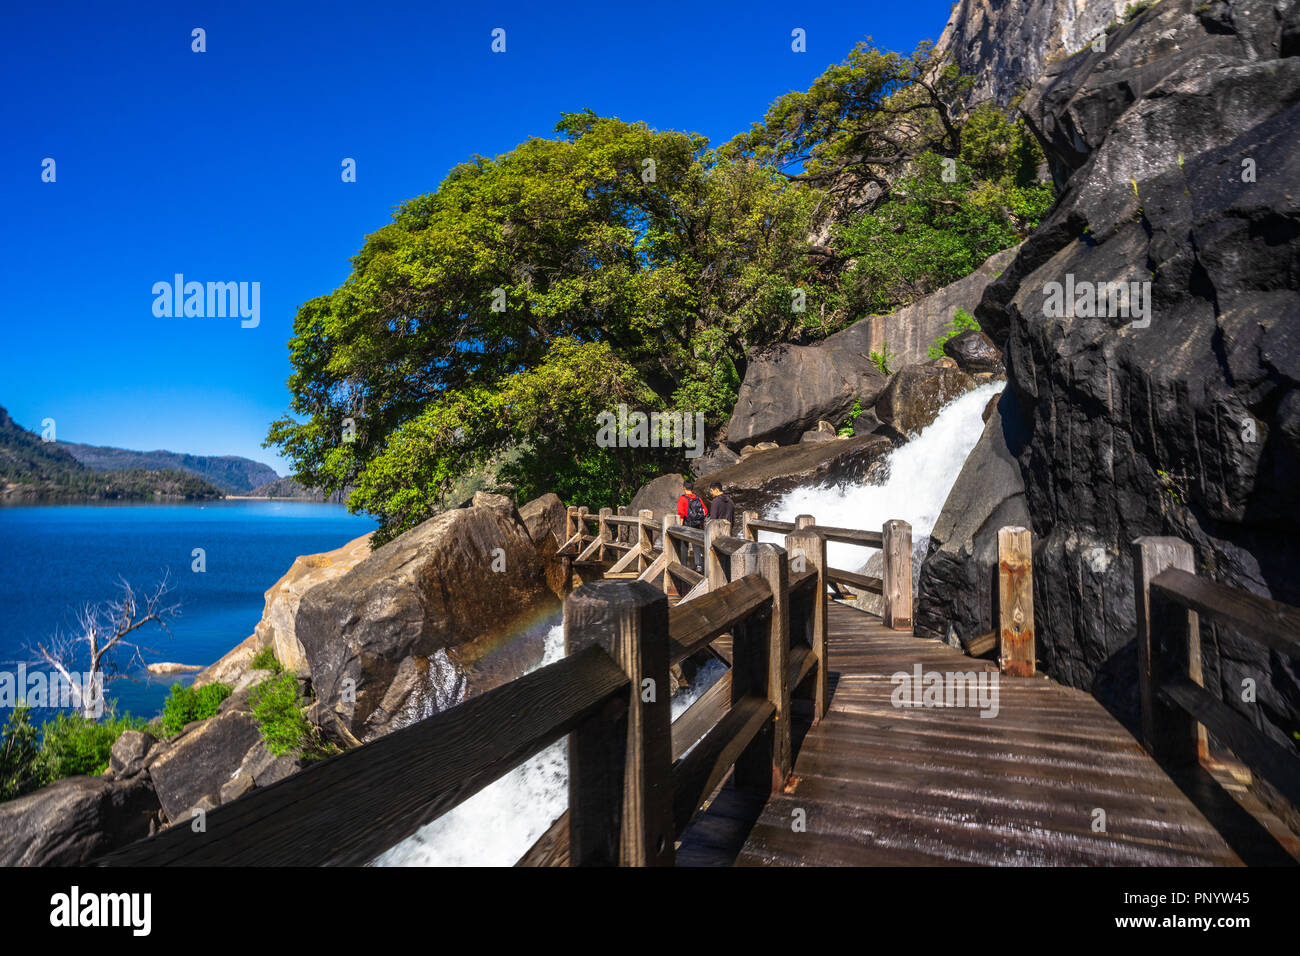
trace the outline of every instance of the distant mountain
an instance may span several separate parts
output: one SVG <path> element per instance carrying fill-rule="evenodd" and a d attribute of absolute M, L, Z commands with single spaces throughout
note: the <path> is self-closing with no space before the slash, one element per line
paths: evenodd
<path fill-rule="evenodd" d="M 0 501 L 11 503 L 55 502 L 85 500 L 173 500 L 216 499 L 224 497 L 220 489 L 196 475 L 175 469 L 155 469 L 132 468 L 107 474 L 89 469 L 56 442 L 43 442 L 40 436 L 21 427 L 0 406 Z"/>
<path fill-rule="evenodd" d="M 62 442 L 57 445 L 90 469 L 103 472 L 117 472 L 132 469 L 174 469 L 195 475 L 230 494 L 247 494 L 260 485 L 277 480 L 279 476 L 273 469 L 262 463 L 238 456 L 200 456 L 161 450 L 142 452 L 112 447 Z"/>

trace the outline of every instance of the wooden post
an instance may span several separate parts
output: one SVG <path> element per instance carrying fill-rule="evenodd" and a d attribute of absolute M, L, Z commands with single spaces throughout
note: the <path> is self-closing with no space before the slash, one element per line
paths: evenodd
<path fill-rule="evenodd" d="M 653 511 L 649 509 L 641 509 L 638 514 L 639 520 L 637 528 L 637 540 L 636 544 L 639 554 L 637 561 L 637 572 L 643 572 L 648 568 L 651 561 L 651 554 L 653 550 L 651 529 L 653 525 Z"/>
<path fill-rule="evenodd" d="M 801 529 L 815 525 L 815 520 L 814 516 L 806 514 L 800 514 L 795 519 L 795 530 Z"/>
<path fill-rule="evenodd" d="M 565 524 L 565 543 L 576 533 L 576 528 L 578 509 L 576 505 L 571 505 L 566 509 Z"/>
<path fill-rule="evenodd" d="M 708 519 L 705 524 L 705 568 L 704 572 L 708 581 L 707 590 L 713 591 L 727 583 L 727 576 L 722 557 L 714 550 L 714 542 L 716 538 L 729 536 L 730 524 L 727 520 L 713 519 Z"/>
<path fill-rule="evenodd" d="M 1034 676 L 1036 657 L 1032 569 L 1032 533 L 1026 528 L 1007 526 L 998 530 L 1000 668 L 1003 673 L 1012 676 Z"/>
<path fill-rule="evenodd" d="M 668 599 L 647 583 L 603 580 L 586 584 L 566 597 L 564 612 L 566 652 L 569 656 L 593 645 L 601 646 L 626 673 L 630 682 L 627 694 L 610 712 L 585 722 L 569 736 L 569 811 L 570 856 L 572 865 L 672 866 L 675 858 L 672 810 L 672 756 L 669 693 Z"/>
<path fill-rule="evenodd" d="M 1208 756 L 1208 742 L 1205 728 L 1180 709 L 1162 700 L 1158 692 L 1160 682 L 1184 673 L 1198 685 L 1203 685 L 1198 614 L 1165 601 L 1151 599 L 1150 583 L 1159 573 L 1171 567 L 1195 573 L 1194 549 L 1188 542 L 1172 537 L 1143 536 L 1133 541 L 1135 608 L 1143 743 L 1148 752 L 1167 762 L 1193 762 Z"/>
<path fill-rule="evenodd" d="M 579 506 L 576 524 L 578 530 L 581 534 L 578 544 L 578 551 L 581 552 L 584 547 L 583 537 L 585 538 L 587 531 L 587 524 L 585 518 L 589 511 L 588 506 Z"/>
<path fill-rule="evenodd" d="M 882 529 L 882 550 L 883 564 L 882 581 L 883 603 L 883 621 L 886 627 L 905 631 L 912 627 L 913 602 L 912 597 L 912 529 L 908 522 L 895 519 L 884 522 Z"/>
<path fill-rule="evenodd" d="M 735 632 L 733 639 L 732 704 L 747 694 L 765 695 L 776 708 L 770 730 L 760 733 L 735 763 L 735 781 L 738 788 L 765 791 L 769 787 L 779 789 L 790 775 L 792 763 L 790 720 L 790 694 L 788 669 L 790 628 L 787 554 L 784 548 L 768 543 L 754 543 L 743 546 L 733 557 L 733 578 L 741 568 L 744 574 L 757 573 L 764 577 L 772 591 L 771 615 L 755 615 Z"/>
<path fill-rule="evenodd" d="M 810 525 L 787 536 L 786 540 L 792 575 L 799 572 L 798 562 L 802 561 L 806 568 L 816 570 L 817 580 L 811 593 L 804 630 L 818 662 L 813 689 L 814 720 L 819 721 L 826 715 L 829 699 L 828 668 L 828 613 L 826 540 Z"/>
<path fill-rule="evenodd" d="M 598 560 L 603 561 L 607 560 L 607 546 L 604 542 L 612 541 L 611 532 L 611 526 L 608 520 L 612 513 L 611 507 L 602 507 L 599 512 L 598 536 L 602 544 L 598 550 L 597 555 Z"/>
<path fill-rule="evenodd" d="M 621 543 L 629 543 L 628 526 L 620 523 L 616 526 L 614 534 L 615 540 Z M 618 517 L 627 517 L 629 508 L 626 506 L 620 506 L 615 510 Z"/>
<path fill-rule="evenodd" d="M 667 565 L 681 564 L 680 556 L 679 543 L 669 535 L 669 529 L 681 523 L 681 517 L 674 513 L 662 517 L 662 552 L 666 556 L 665 567 L 662 578 L 662 589 L 666 595 L 672 586 L 672 581 Z"/>
<path fill-rule="evenodd" d="M 741 519 L 741 528 L 739 536 L 748 541 L 757 542 L 757 530 L 751 527 L 751 521 L 758 519 L 758 513 L 754 511 L 743 511 Z"/>

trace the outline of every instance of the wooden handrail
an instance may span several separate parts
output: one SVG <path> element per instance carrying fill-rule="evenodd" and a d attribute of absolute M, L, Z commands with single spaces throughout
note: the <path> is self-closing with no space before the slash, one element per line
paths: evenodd
<path fill-rule="evenodd" d="M 1155 757 L 1174 764 L 1194 764 L 1209 758 L 1209 733 L 1295 805 L 1300 806 L 1300 756 L 1275 742 L 1203 686 L 1200 631 L 1202 617 L 1282 653 L 1300 658 L 1300 609 L 1195 575 L 1193 546 L 1177 538 L 1145 537 L 1134 540 L 1134 574 L 1143 744 Z"/>
<path fill-rule="evenodd" d="M 1202 577 L 1171 566 L 1151 580 L 1151 587 L 1170 599 L 1214 623 L 1230 628 L 1292 658 L 1300 659 L 1300 610 L 1270 599 Z"/>
<path fill-rule="evenodd" d="M 363 865 L 566 734 L 602 714 L 608 702 L 628 692 L 629 677 L 604 653 L 594 647 L 547 666 L 426 719 L 324 761 L 207 812 L 205 833 L 194 833 L 187 820 L 96 860 L 100 866 L 220 865 L 267 866 Z"/>

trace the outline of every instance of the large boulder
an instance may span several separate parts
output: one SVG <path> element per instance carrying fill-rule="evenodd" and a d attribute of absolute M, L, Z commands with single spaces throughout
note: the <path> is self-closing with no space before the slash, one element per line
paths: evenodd
<path fill-rule="evenodd" d="M 958 369 L 940 365 L 915 365 L 902 369 L 891 378 L 875 407 L 875 415 L 899 437 L 911 437 L 932 424 L 945 405 L 976 386 L 975 379 Z"/>
<path fill-rule="evenodd" d="M 943 348 L 944 353 L 955 361 L 959 368 L 969 373 L 989 373 L 1000 374 L 1005 371 L 1001 353 L 995 343 L 981 330 L 967 330 L 945 341 Z"/>
<path fill-rule="evenodd" d="M 163 811 L 173 823 L 180 821 L 186 811 L 198 804 L 203 796 L 219 794 L 223 785 L 240 767 L 247 753 L 261 739 L 257 721 L 246 710 L 232 710 L 192 723 L 175 739 L 154 749 L 148 760 L 148 771 Z"/>
<path fill-rule="evenodd" d="M 309 674 L 309 666 L 303 648 L 296 635 L 296 617 L 302 596 L 313 587 L 339 577 L 369 554 L 370 534 L 365 534 L 332 551 L 298 557 L 283 576 L 266 591 L 263 615 L 251 635 L 215 663 L 198 674 L 195 679 L 195 686 L 218 682 L 235 686 L 244 677 L 254 656 L 265 647 L 272 647 L 282 667 L 300 675 Z"/>
<path fill-rule="evenodd" d="M 746 510 L 760 511 L 787 492 L 797 487 L 841 484 L 863 481 L 871 467 L 893 448 L 892 440 L 878 435 L 862 435 L 825 442 L 808 442 L 754 452 L 739 463 L 710 474 L 709 481 L 718 481 L 734 500 L 737 514 Z"/>
<path fill-rule="evenodd" d="M 547 493 L 523 505 L 519 510 L 520 518 L 524 523 L 532 540 L 540 546 L 549 547 L 552 551 L 557 550 L 563 545 L 566 516 L 566 508 L 555 493 Z"/>
<path fill-rule="evenodd" d="M 1193 543 L 1197 572 L 1237 587 L 1300 605 L 1300 346 L 1300 11 L 1296 2 L 1163 0 L 1108 36 L 1105 53 L 1089 49 L 1050 68 L 1021 106 L 1043 144 L 1063 196 L 999 279 L 990 285 L 975 315 L 1003 351 L 1029 439 L 1017 456 L 1035 533 L 1034 574 L 1039 656 L 1049 674 L 1094 693 L 1130 724 L 1137 712 L 1132 540 L 1143 535 L 1173 535 Z M 1286 747 L 1300 721 L 1300 680 L 1262 645 L 1203 623 L 1203 665 L 1206 687 Z M 1139 295 L 1098 308 L 1085 283 L 1135 282 Z M 1258 703 L 1243 703 L 1239 689 L 1248 677 L 1258 689 Z M 1074 288 L 1076 301 L 1062 309 L 1064 288 Z"/>
<path fill-rule="evenodd" d="M 867 354 L 850 343 L 834 341 L 832 337 L 819 344 L 806 346 L 783 344 L 751 358 L 727 427 L 727 443 L 734 449 L 764 441 L 796 443 L 802 434 L 823 418 L 837 424 L 850 413 L 856 400 L 869 407 L 885 384 L 885 378 Z"/>
<path fill-rule="evenodd" d="M 548 581 L 546 561 L 514 507 L 459 508 L 433 517 L 374 551 L 342 576 L 303 595 L 297 617 L 297 633 L 309 662 L 313 689 L 346 737 L 367 741 L 393 728 L 392 702 L 384 703 L 398 673 L 420 676 L 421 664 L 442 652 L 464 674 L 494 643 L 531 627 L 558 607 L 558 600 Z M 440 700 L 417 686 L 415 709 Z"/>
<path fill-rule="evenodd" d="M 678 473 L 669 473 L 658 477 L 643 485 L 633 497 L 629 505 L 629 514 L 636 515 L 642 510 L 651 510 L 657 523 L 666 515 L 675 514 L 677 499 L 681 495 L 684 476 Z M 716 472 L 710 475 L 711 481 Z"/>
<path fill-rule="evenodd" d="M 1012 449 L 1019 450 L 1025 437 L 1014 432 L 1018 422 L 1014 394 L 1005 391 L 986 419 L 983 432 L 965 462 L 932 529 L 925 559 L 920 566 L 916 590 L 915 632 L 959 646 L 994 630 L 993 613 L 996 602 L 997 532 L 1003 526 L 1030 527 L 1030 518 L 1018 464 Z"/>
<path fill-rule="evenodd" d="M 79 866 L 98 856 L 149 835 L 151 824 L 160 807 L 148 774 L 141 773 L 126 778 L 77 776 L 65 778 L 32 793 L 0 804 L 0 866 Z"/>

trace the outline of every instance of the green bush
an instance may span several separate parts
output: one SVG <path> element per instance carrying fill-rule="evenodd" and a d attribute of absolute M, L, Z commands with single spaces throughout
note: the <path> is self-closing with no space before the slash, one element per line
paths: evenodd
<path fill-rule="evenodd" d="M 928 356 L 933 359 L 944 356 L 943 346 L 948 340 L 961 333 L 967 331 L 980 329 L 978 322 L 972 314 L 962 308 L 956 308 L 953 320 L 928 349 Z"/>
<path fill-rule="evenodd" d="M 110 715 L 101 721 L 61 712 L 52 721 L 44 723 L 41 728 L 41 752 L 40 756 L 42 784 L 73 775 L 97 775 L 107 769 L 112 746 L 125 730 L 143 730 L 147 722 L 142 718 L 134 718 L 128 714 L 122 717 Z"/>
<path fill-rule="evenodd" d="M 299 697 L 296 675 L 286 672 L 280 672 L 253 687 L 249 700 L 252 712 L 259 725 L 261 734 L 268 751 L 276 757 L 290 754 L 308 759 L 324 756 L 333 750 L 321 739 L 318 729 L 303 714 L 304 701 Z"/>
<path fill-rule="evenodd" d="M 37 729 L 30 721 L 30 709 L 21 704 L 14 709 L 0 734 L 0 802 L 20 796 L 40 786 L 41 780 L 40 752 Z"/>
<path fill-rule="evenodd" d="M 887 376 L 892 374 L 892 369 L 891 367 L 895 357 L 888 349 L 887 343 L 883 343 L 881 352 L 872 351 L 869 356 L 870 359 L 880 372 Z"/>
<path fill-rule="evenodd" d="M 252 659 L 249 665 L 251 669 L 265 669 L 280 672 L 282 668 L 275 655 L 274 648 L 269 645 L 260 650 Z"/>
<path fill-rule="evenodd" d="M 232 687 L 221 683 L 212 683 L 199 688 L 174 684 L 164 704 L 162 719 L 162 729 L 165 736 L 175 736 L 189 723 L 196 720 L 206 719 L 215 715 L 219 706 L 232 692 Z"/>

